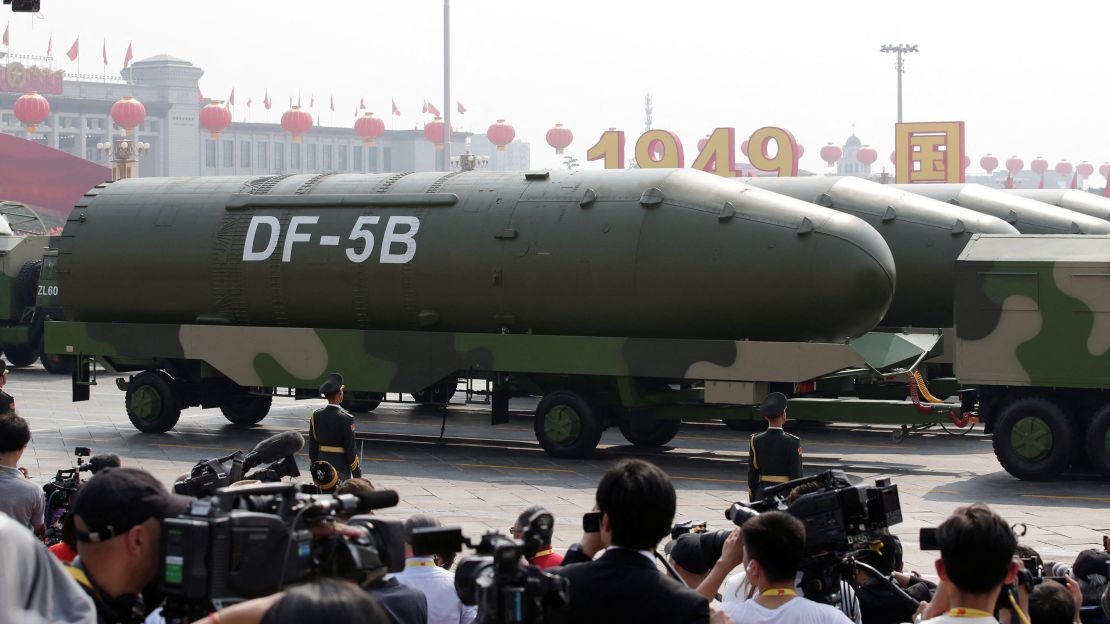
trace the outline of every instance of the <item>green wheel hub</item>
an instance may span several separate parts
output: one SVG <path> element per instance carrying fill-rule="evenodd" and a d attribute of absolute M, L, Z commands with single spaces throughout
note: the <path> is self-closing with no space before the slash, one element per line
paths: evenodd
<path fill-rule="evenodd" d="M 582 428 L 581 415 L 573 408 L 566 405 L 558 405 L 549 411 L 544 419 L 544 431 L 551 441 L 562 446 L 566 446 L 573 443 L 579 438 Z"/>
<path fill-rule="evenodd" d="M 1039 461 L 1048 456 L 1053 447 L 1053 437 L 1051 429 L 1045 421 L 1038 417 L 1028 416 L 1019 420 L 1014 426 L 1011 432 L 1011 444 L 1016 453 L 1025 460 L 1034 462 Z M 1107 443 L 1110 444 L 1110 436 Z"/>
<path fill-rule="evenodd" d="M 156 389 L 148 385 L 143 385 L 134 392 L 131 398 L 131 408 L 134 415 L 144 421 L 155 421 L 161 413 L 162 409 L 162 400 L 160 395 Z"/>

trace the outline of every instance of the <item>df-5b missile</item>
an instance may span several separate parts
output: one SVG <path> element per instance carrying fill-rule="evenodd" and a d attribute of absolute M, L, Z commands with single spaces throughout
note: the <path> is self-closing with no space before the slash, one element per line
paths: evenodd
<path fill-rule="evenodd" d="M 886 241 L 893 255 L 898 273 L 898 283 L 892 304 L 880 325 L 888 327 L 953 327 L 954 263 L 972 235 L 977 233 L 994 234 L 1018 234 L 1017 230 L 999 218 L 938 201 L 897 188 L 853 177 L 822 177 L 754 178 L 745 182 L 757 187 L 810 202 L 859 217 L 875 228 Z"/>
<path fill-rule="evenodd" d="M 1001 218 L 1011 224 L 1022 234 L 1110 234 L 1110 222 L 1080 213 L 977 184 L 913 184 L 894 186 L 904 190 Z"/>
<path fill-rule="evenodd" d="M 1097 195 L 1076 189 L 1012 189 L 1005 192 L 1049 204 L 1105 220 L 1110 220 L 1110 198 Z"/>
<path fill-rule="evenodd" d="M 570 335 L 785 340 L 842 339 L 869 332 L 888 311 L 895 285 L 895 263 L 881 235 L 859 218 L 695 170 L 635 170 L 517 173 L 483 172 L 313 175 L 129 179 L 97 187 L 73 211 L 58 242 L 60 290 L 66 318 L 78 321 L 240 325 L 290 327 L 526 333 Z"/>

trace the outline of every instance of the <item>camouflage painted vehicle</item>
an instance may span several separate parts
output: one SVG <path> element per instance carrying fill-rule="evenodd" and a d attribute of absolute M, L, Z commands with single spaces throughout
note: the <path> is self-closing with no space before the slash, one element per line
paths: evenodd
<path fill-rule="evenodd" d="M 13 366 L 22 367 L 29 366 L 39 359 L 48 371 L 69 374 L 68 360 L 45 354 L 43 350 L 44 323 L 47 318 L 62 318 L 55 270 L 56 254 L 48 250 L 50 240 L 48 236 L 15 236 L 5 220 L 0 216 L 0 347 L 6 360 Z"/>
<path fill-rule="evenodd" d="M 1022 479 L 1050 479 L 1071 467 L 1091 467 L 1110 478 L 1110 241 L 1108 236 L 974 236 L 958 261 L 956 295 L 956 373 L 963 384 L 976 390 L 980 417 L 992 435 L 996 456 L 1007 471 Z"/>

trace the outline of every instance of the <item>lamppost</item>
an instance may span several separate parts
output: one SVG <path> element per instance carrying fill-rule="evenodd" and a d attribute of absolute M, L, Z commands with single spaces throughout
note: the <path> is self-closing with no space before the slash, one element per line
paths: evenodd
<path fill-rule="evenodd" d="M 880 52 L 885 53 L 896 53 L 897 89 L 897 120 L 900 124 L 903 120 L 902 109 L 902 75 L 904 72 L 904 62 L 903 55 L 905 54 L 918 52 L 918 46 L 909 44 L 886 44 L 881 46 Z"/>
<path fill-rule="evenodd" d="M 447 171 L 451 162 L 451 142 L 452 136 L 451 113 L 450 78 L 450 13 L 449 0 L 444 0 L 443 13 L 444 11 L 443 42 L 444 66 L 444 100 L 443 104 L 444 122 L 444 132 L 443 171 Z"/>
<path fill-rule="evenodd" d="M 128 178 L 138 177 L 137 170 L 138 156 L 148 151 L 150 147 L 149 143 L 136 141 L 128 137 L 124 136 L 108 142 L 100 142 L 95 146 L 101 153 L 110 158 L 113 181 Z"/>

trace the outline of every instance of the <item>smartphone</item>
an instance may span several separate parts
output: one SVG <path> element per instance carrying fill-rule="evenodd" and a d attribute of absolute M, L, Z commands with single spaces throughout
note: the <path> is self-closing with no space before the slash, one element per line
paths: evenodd
<path fill-rule="evenodd" d="M 939 544 L 937 543 L 936 536 L 936 527 L 922 527 L 919 534 L 920 546 L 920 550 L 940 550 Z"/>
<path fill-rule="evenodd" d="M 583 531 L 587 533 L 596 533 L 601 531 L 601 522 L 602 512 L 588 512 L 583 515 L 582 525 L 583 527 Z"/>

